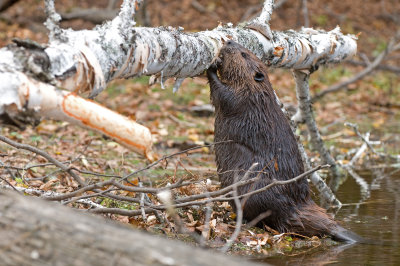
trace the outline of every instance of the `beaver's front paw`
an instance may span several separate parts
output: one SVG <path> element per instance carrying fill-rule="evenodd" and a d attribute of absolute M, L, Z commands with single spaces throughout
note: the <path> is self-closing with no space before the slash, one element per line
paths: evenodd
<path fill-rule="evenodd" d="M 214 72 L 216 72 L 219 67 L 221 66 L 222 62 L 222 60 L 218 57 L 214 59 L 209 67 L 209 69 L 207 70 Z"/>

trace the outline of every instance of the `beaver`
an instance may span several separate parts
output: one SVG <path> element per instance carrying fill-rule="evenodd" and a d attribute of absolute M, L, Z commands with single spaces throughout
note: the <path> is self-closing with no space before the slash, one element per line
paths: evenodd
<path fill-rule="evenodd" d="M 237 188 L 239 195 L 262 188 L 275 180 L 286 180 L 291 179 L 303 173 L 304 168 L 300 152 L 288 121 L 277 101 L 267 74 L 267 66 L 247 49 L 230 39 L 222 47 L 217 58 L 207 71 L 207 75 L 211 91 L 210 95 L 211 101 L 215 108 L 215 142 L 220 142 L 215 148 L 216 161 L 218 174 L 222 187 L 228 186 L 235 182 L 236 175 L 243 177 L 246 172 L 255 163 L 259 164 L 249 173 L 248 178 L 260 177 L 258 182 Z M 258 225 L 266 225 L 282 233 L 289 232 L 311 237 L 316 236 L 320 237 L 329 236 L 335 240 L 353 242 L 360 241 L 361 237 L 339 225 L 320 207 L 312 200 L 308 181 L 303 178 L 293 183 L 273 187 L 263 192 L 253 195 L 242 201 L 243 214 L 244 220 L 251 221 L 257 218 L 260 214 L 269 213 Z"/>

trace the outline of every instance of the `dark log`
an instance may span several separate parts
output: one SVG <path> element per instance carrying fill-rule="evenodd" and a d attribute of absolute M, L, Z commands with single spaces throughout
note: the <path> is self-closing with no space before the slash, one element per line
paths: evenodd
<path fill-rule="evenodd" d="M 19 1 L 20 0 L 0 0 L 0 12 L 4 11 Z"/>
<path fill-rule="evenodd" d="M 48 202 L 34 197 L 26 196 L 10 191 L 0 190 L 0 265 L 141 265 L 256 265 L 256 264 L 234 257 L 199 248 L 177 241 L 139 231 L 128 226 L 100 217 L 80 212 L 53 202 Z"/>

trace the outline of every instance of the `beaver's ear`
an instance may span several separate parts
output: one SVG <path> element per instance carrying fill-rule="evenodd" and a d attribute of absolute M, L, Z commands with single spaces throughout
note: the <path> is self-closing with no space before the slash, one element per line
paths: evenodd
<path fill-rule="evenodd" d="M 264 74 L 259 72 L 256 72 L 255 77 L 254 75 L 254 79 L 256 82 L 260 82 L 264 81 Z"/>

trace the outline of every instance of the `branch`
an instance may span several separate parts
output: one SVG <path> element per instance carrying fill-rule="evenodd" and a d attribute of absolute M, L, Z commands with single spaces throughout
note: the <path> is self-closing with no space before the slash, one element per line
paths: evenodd
<path fill-rule="evenodd" d="M 379 67 L 383 60 L 391 53 L 396 50 L 400 49 L 400 43 L 396 43 L 400 36 L 400 29 L 390 41 L 389 41 L 385 50 L 379 54 L 371 64 L 367 65 L 367 67 L 352 77 L 348 79 L 343 82 L 333 85 L 319 92 L 312 98 L 312 102 L 318 101 L 326 95 L 330 93 L 338 91 L 347 88 L 347 86 L 360 80 L 366 76 Z"/>
<path fill-rule="evenodd" d="M 352 128 L 355 133 L 365 144 L 373 153 L 383 159 L 384 158 L 389 158 L 398 161 L 400 161 L 400 155 L 395 156 L 386 154 L 384 153 L 378 152 L 374 149 L 369 140 L 369 133 L 366 134 L 366 137 L 365 137 L 360 133 L 358 129 L 358 125 L 347 122 L 346 121 L 345 126 Z"/>
<path fill-rule="evenodd" d="M 43 198 L 50 201 L 60 201 L 64 200 L 83 194 L 84 192 L 91 191 L 98 188 L 102 188 L 105 186 L 111 185 L 114 183 L 114 179 L 110 179 L 112 180 L 109 180 L 97 183 L 90 185 L 88 185 L 70 193 L 62 194 L 61 193 L 54 195 L 48 196 L 44 196 Z M 74 201 L 78 201 L 82 199 L 77 199 Z M 92 197 L 96 195 L 88 195 Z"/>
<path fill-rule="evenodd" d="M 359 159 L 362 154 L 367 148 L 368 147 L 367 142 L 369 142 L 369 135 L 370 137 L 369 131 L 364 138 L 362 139 L 366 141 L 355 154 L 349 163 L 342 165 L 342 166 L 353 178 L 360 187 L 362 199 L 359 201 L 362 202 L 370 197 L 370 188 L 367 182 L 359 175 L 353 170 L 354 163 Z M 349 123 L 345 123 L 345 125 L 353 127 L 355 125 L 353 125 Z M 358 131 L 356 128 L 353 129 Z"/>
<path fill-rule="evenodd" d="M 64 194 L 51 191 L 46 191 L 38 189 L 32 188 L 19 187 L 15 187 L 8 185 L 4 186 L 1 186 L 0 188 L 9 189 L 13 189 L 19 192 L 26 194 L 39 196 L 45 199 L 50 198 L 63 198 Z M 89 206 L 93 208 L 96 208 L 100 209 L 105 208 L 105 207 L 90 200 L 85 199 L 81 199 L 76 201 L 79 203 L 84 204 Z"/>
<path fill-rule="evenodd" d="M 313 168 L 291 179 L 285 180 L 276 180 L 262 188 L 243 194 L 238 197 L 241 198 L 246 198 L 259 193 L 267 190 L 272 187 L 280 185 L 284 185 L 292 183 L 297 181 L 321 169 L 323 169 L 331 167 L 330 165 L 320 165 L 318 166 Z M 234 198 L 227 198 L 228 200 L 232 200 Z"/>
<path fill-rule="evenodd" d="M 239 197 L 236 184 L 238 180 L 238 178 L 237 177 L 234 183 L 233 189 L 233 193 L 234 201 L 236 208 L 236 224 L 234 232 L 223 247 L 222 249 L 221 247 L 221 252 L 226 253 L 237 238 L 240 232 L 243 218 L 243 207 L 241 202 L 239 199 Z M 253 168 L 258 164 L 253 164 L 253 166 L 245 173 L 247 174 Z M 242 178 L 245 180 L 248 178 Z"/>
<path fill-rule="evenodd" d="M 387 71 L 393 72 L 399 74 L 400 72 L 400 67 L 390 65 L 386 65 L 380 64 L 374 69 L 378 70 Z M 359 66 L 367 67 L 371 64 L 369 64 L 365 62 L 353 60 L 349 60 L 345 62 L 352 65 Z"/>
<path fill-rule="evenodd" d="M 288 180 L 282 181 L 275 181 L 260 189 L 238 196 L 228 197 L 224 197 L 208 198 L 205 200 L 197 201 L 193 201 L 181 204 L 158 205 L 151 205 L 144 209 L 144 213 L 153 213 L 157 210 L 166 210 L 170 208 L 174 209 L 196 205 L 205 205 L 211 202 L 222 201 L 228 201 L 235 200 L 236 198 L 240 199 L 245 198 L 250 196 L 264 191 L 274 186 L 288 184 L 296 181 L 320 169 L 329 167 L 329 165 L 324 165 L 322 166 L 318 166 L 294 178 Z M 129 210 L 114 208 L 103 208 L 99 209 L 92 209 L 88 211 L 95 213 L 109 213 L 122 215 L 127 216 L 135 216 L 142 215 L 143 210 Z M 234 184 L 230 187 L 230 191 L 233 191 Z M 241 185 L 240 182 L 235 184 L 237 186 Z M 210 197 L 212 197 L 212 192 L 209 193 Z"/>
<path fill-rule="evenodd" d="M 52 41 L 59 40 L 66 41 L 66 39 L 61 35 L 63 34 L 62 30 L 59 26 L 59 22 L 61 21 L 61 16 L 56 12 L 55 7 L 55 0 L 45 0 L 45 11 L 47 18 L 46 22 L 44 23 L 47 28 L 49 31 L 49 39 Z"/>
<path fill-rule="evenodd" d="M 95 24 L 99 24 L 105 21 L 113 19 L 118 14 L 119 10 L 115 9 L 110 9 L 112 10 L 100 8 L 92 8 L 86 9 L 78 8 L 70 11 L 66 13 L 61 13 L 62 19 L 64 21 L 78 19 L 82 19 L 88 21 L 89 21 Z"/>
<path fill-rule="evenodd" d="M 61 162 L 57 160 L 44 151 L 27 144 L 21 144 L 11 140 L 8 138 L 1 135 L 0 136 L 0 141 L 2 141 L 18 149 L 20 149 L 27 150 L 42 156 L 43 157 L 47 160 L 66 172 L 72 177 L 73 177 L 76 182 L 78 182 L 79 185 L 83 187 L 87 184 L 76 174 L 72 171 L 72 169 L 66 166 Z"/>
<path fill-rule="evenodd" d="M 309 11 L 307 5 L 308 5 L 307 0 L 302 0 L 302 11 L 304 19 L 304 27 L 308 28 L 310 26 L 309 15 Z"/>
<path fill-rule="evenodd" d="M 338 207 L 342 206 L 341 202 L 338 200 L 332 191 L 327 185 L 317 172 L 311 174 L 310 180 L 320 193 L 324 201 L 330 204 Z M 296 115 L 291 118 L 289 113 L 284 106 L 280 101 L 275 93 L 276 100 L 282 111 L 285 115 L 289 122 L 291 127 L 292 132 L 296 137 L 296 131 L 298 122 L 296 118 L 295 119 Z M 300 152 L 305 169 L 307 170 L 311 169 L 311 162 L 302 144 L 298 138 L 297 140 L 298 148 Z M 301 116 L 299 115 L 298 114 L 297 118 Z M 302 86 L 302 83 L 298 84 Z M 302 100 L 306 100 L 307 96 L 306 98 Z M 299 109 L 297 113 L 299 114 Z"/>
<path fill-rule="evenodd" d="M 165 161 L 168 159 L 177 155 L 188 153 L 190 151 L 195 150 L 206 147 L 210 147 L 216 145 L 224 143 L 231 142 L 231 140 L 226 140 L 228 141 L 224 141 L 216 142 L 211 144 L 198 146 L 194 147 L 181 151 L 165 156 L 162 157 L 162 158 L 155 161 L 147 166 L 143 168 L 133 172 L 125 176 L 121 179 L 121 181 L 126 180 L 131 177 L 143 171 L 147 170 L 163 161 Z"/>
<path fill-rule="evenodd" d="M 247 182 L 251 181 L 254 182 L 258 181 L 257 177 L 249 180 L 243 180 L 229 186 L 229 193 L 224 193 L 225 196 L 219 197 L 212 197 L 217 195 L 221 195 L 223 190 L 227 189 L 228 187 L 217 191 L 211 192 L 208 194 L 213 198 L 199 201 L 193 201 L 184 203 L 180 203 L 173 205 L 174 208 L 178 208 L 185 207 L 193 205 L 202 205 L 206 204 L 211 201 L 211 202 L 220 201 L 230 201 L 235 199 L 235 197 L 228 197 L 233 190 L 235 186 L 238 187 L 245 184 L 241 182 Z M 238 196 L 239 199 L 246 198 L 253 195 L 264 191 L 270 188 L 275 186 L 288 184 L 296 181 L 307 176 L 308 175 L 313 173 L 321 169 L 331 167 L 328 165 L 321 165 L 309 170 L 298 176 L 288 180 L 280 181 L 276 180 L 262 188 Z M 157 206 L 153 207 L 157 209 Z"/>
<path fill-rule="evenodd" d="M 272 15 L 272 13 L 274 9 L 274 0 L 265 0 L 264 3 L 261 13 L 257 18 L 252 21 L 262 24 L 266 24 L 268 25 Z"/>
<path fill-rule="evenodd" d="M 310 100 L 309 79 L 309 74 L 299 71 L 295 71 L 293 72 L 296 83 L 296 91 L 299 107 L 297 112 L 293 120 L 296 122 L 303 121 L 307 126 L 313 148 L 318 151 L 322 159 L 323 163 L 331 165 L 331 172 L 333 176 L 334 180 L 338 179 L 340 176 L 339 170 L 335 161 L 332 157 L 329 152 L 326 148 L 320 134 L 313 115 L 312 109 L 312 105 Z"/>

